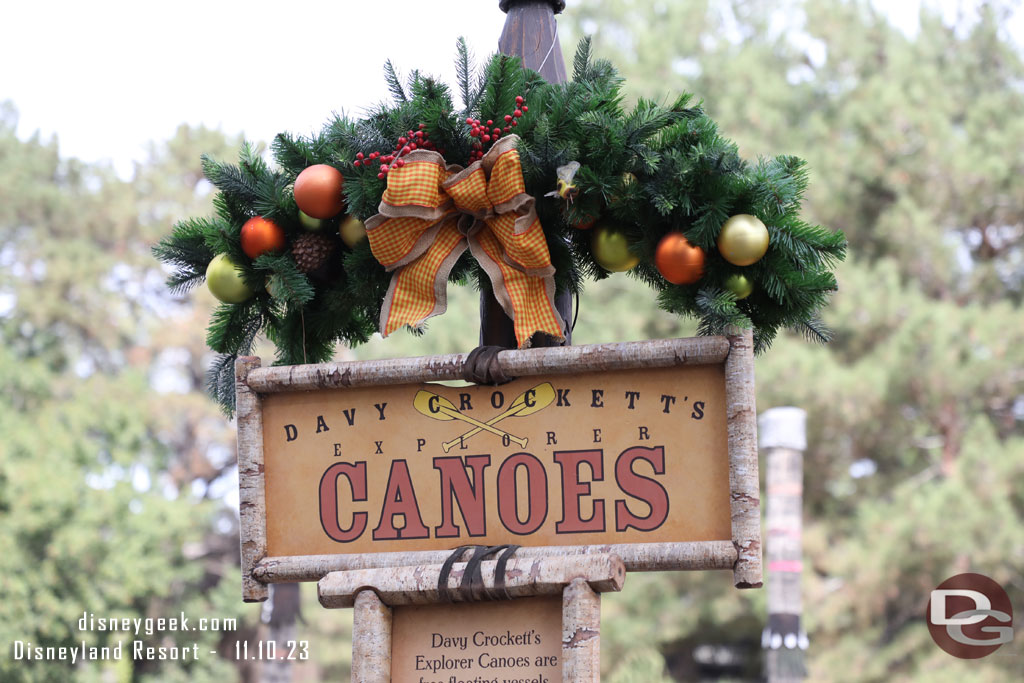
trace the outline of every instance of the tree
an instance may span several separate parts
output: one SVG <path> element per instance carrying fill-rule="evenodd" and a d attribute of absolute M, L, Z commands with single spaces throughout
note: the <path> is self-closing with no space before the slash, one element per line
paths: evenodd
<path fill-rule="evenodd" d="M 5 344 L 0 349 L 0 547 L 0 640 L 46 647 L 112 646 L 124 640 L 126 655 L 121 661 L 78 663 L 0 659 L 0 679 L 68 681 L 73 668 L 75 680 L 215 680 L 231 675 L 232 662 L 205 654 L 217 646 L 228 655 L 228 638 L 245 638 L 245 631 L 117 633 L 77 627 L 81 616 L 146 618 L 178 615 L 241 619 L 245 614 L 237 598 L 237 534 L 235 516 L 220 499 L 233 467 L 230 428 L 195 388 L 204 366 L 202 324 L 211 303 L 201 299 L 196 307 L 170 298 L 148 248 L 178 215 L 206 208 L 198 168 L 198 151 L 236 147 L 219 132 L 182 127 L 166 146 L 154 146 L 150 162 L 138 168 L 132 182 L 119 181 L 110 168 L 61 158 L 55 142 L 15 137 L 17 116 L 11 104 L 0 106 L 0 231 L 4 266 L 0 272 L 0 327 Z M 131 642 L 137 638 L 147 646 L 200 645 L 199 662 L 132 661 Z"/>
<path fill-rule="evenodd" d="M 596 50 L 620 66 L 634 95 L 657 96 L 684 88 L 695 93 L 745 155 L 786 152 L 809 159 L 812 176 L 807 209 L 809 221 L 843 229 L 851 240 L 850 261 L 839 269 L 840 291 L 825 318 L 836 339 L 825 349 L 783 338 L 758 362 L 759 406 L 798 405 L 809 410 L 810 439 L 805 480 L 807 622 L 812 641 L 809 663 L 813 680 L 1005 680 L 1024 670 L 1017 658 L 996 656 L 973 662 L 954 660 L 932 644 L 923 619 L 929 591 L 950 575 L 969 569 L 993 576 L 1021 603 L 1020 555 L 1024 542 L 1021 532 L 1024 438 L 1021 410 L 1024 319 L 1021 312 L 1024 206 L 1010 198 L 1024 195 L 1024 126 L 1012 112 L 1024 109 L 1022 52 L 1003 31 L 1006 6 L 982 4 L 975 19 L 947 27 L 933 10 L 923 11 L 917 35 L 901 33 L 870 3 L 833 0 L 773 3 L 638 3 L 625 0 L 597 0 L 571 6 L 562 24 L 574 36 L 595 31 Z M 608 610 L 625 617 L 609 634 L 611 652 L 628 644 L 641 660 L 663 652 L 669 661 L 694 644 L 691 634 L 728 628 L 734 639 L 754 640 L 761 625 L 741 622 L 761 600 L 707 576 L 630 577 L 624 594 L 610 598 Z M 606 657 L 612 679 L 629 680 L 628 665 Z M 679 608 L 663 609 L 675 593 Z"/>

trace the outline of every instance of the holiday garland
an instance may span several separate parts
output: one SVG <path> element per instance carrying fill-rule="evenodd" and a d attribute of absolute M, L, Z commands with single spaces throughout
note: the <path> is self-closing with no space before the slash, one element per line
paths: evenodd
<path fill-rule="evenodd" d="M 571 82 L 551 85 L 512 57 L 496 55 L 476 75 L 465 42 L 460 40 L 456 67 L 463 109 L 457 109 L 448 86 L 415 71 L 405 85 L 388 61 L 384 71 L 395 103 L 377 107 L 361 120 L 336 116 L 310 138 L 279 134 L 271 145 L 276 167 L 270 167 L 252 145 L 243 145 L 238 166 L 203 157 L 203 173 L 218 190 L 213 217 L 182 220 L 154 249 L 155 256 L 174 269 L 167 284 L 179 293 L 205 281 L 222 303 L 213 314 L 206 341 L 219 355 L 209 372 L 209 391 L 230 412 L 234 403 L 234 358 L 250 353 L 260 332 L 275 344 L 280 365 L 329 361 L 338 342 L 359 345 L 380 327 L 413 326 L 444 308 L 444 280 L 492 290 L 515 319 L 522 347 L 538 329 L 557 336 L 566 321 L 546 316 L 544 300 L 556 290 L 579 294 L 586 278 L 601 279 L 616 271 L 627 271 L 656 289 L 663 310 L 698 317 L 700 334 L 719 334 L 729 326 L 752 327 L 757 351 L 767 348 L 781 327 L 795 328 L 822 342 L 829 338 L 817 315 L 837 283 L 830 268 L 846 254 L 844 234 L 802 222 L 798 214 L 807 179 L 804 161 L 789 155 L 747 163 L 688 94 L 667 106 L 643 99 L 628 113 L 622 108 L 621 79 L 608 61 L 592 59 L 589 39 L 580 42 Z"/>

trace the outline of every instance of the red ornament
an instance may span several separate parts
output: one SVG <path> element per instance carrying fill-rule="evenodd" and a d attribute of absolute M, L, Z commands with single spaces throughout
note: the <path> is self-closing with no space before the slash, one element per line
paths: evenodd
<path fill-rule="evenodd" d="M 598 216 L 582 216 L 578 222 L 572 224 L 573 227 L 580 230 L 587 230 L 593 227 L 596 223 L 598 219 Z"/>
<path fill-rule="evenodd" d="M 521 96 L 517 96 L 515 99 L 517 105 L 522 105 L 525 99 Z"/>
<path fill-rule="evenodd" d="M 523 112 L 527 112 L 528 110 L 528 106 L 524 105 L 521 108 L 521 109 Z"/>
<path fill-rule="evenodd" d="M 299 208 L 308 215 L 320 219 L 327 219 L 332 218 L 340 213 L 344 207 L 344 200 L 342 195 L 343 177 L 340 171 L 331 166 L 324 164 L 319 164 L 309 167 L 302 171 L 296 179 L 294 187 L 294 197 Z"/>
<path fill-rule="evenodd" d="M 699 247 L 692 245 L 681 233 L 673 232 L 664 236 L 657 246 L 655 256 L 655 264 L 658 270 L 665 279 L 671 283 L 679 285 L 686 284 L 692 284 L 698 281 L 703 274 L 705 259 L 705 252 Z"/>
<path fill-rule="evenodd" d="M 520 109 L 516 109 L 513 113 L 514 117 L 518 118 L 522 116 L 522 112 Z"/>
<path fill-rule="evenodd" d="M 241 230 L 240 239 L 242 250 L 250 259 L 257 259 L 260 255 L 270 252 L 283 250 L 285 246 L 285 234 L 282 228 L 272 220 L 257 216 L 246 221 Z"/>

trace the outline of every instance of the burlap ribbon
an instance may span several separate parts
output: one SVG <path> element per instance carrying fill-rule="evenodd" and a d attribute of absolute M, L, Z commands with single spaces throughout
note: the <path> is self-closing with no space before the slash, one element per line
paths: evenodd
<path fill-rule="evenodd" d="M 403 157 L 404 166 L 391 168 L 378 213 L 365 223 L 373 255 L 393 276 L 381 312 L 380 329 L 383 337 L 405 325 L 417 326 L 447 309 L 446 287 L 449 274 L 460 255 L 468 248 L 489 277 L 497 300 L 513 321 L 518 347 L 529 347 L 533 335 L 539 331 L 564 340 L 564 323 L 554 306 L 554 270 L 542 227 L 534 208 L 535 199 L 526 193 L 515 136 L 502 137 L 482 159 L 465 168 L 447 164 L 439 153 L 419 149 Z"/>

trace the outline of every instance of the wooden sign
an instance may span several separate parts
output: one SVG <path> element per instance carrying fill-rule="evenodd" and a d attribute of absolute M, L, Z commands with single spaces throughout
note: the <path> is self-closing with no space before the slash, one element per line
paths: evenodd
<path fill-rule="evenodd" d="M 525 683 L 549 683 L 562 680 L 562 597 L 540 597 L 504 601 L 397 607 L 393 609 L 391 669 L 391 683 L 449 683 L 453 681 L 513 681 Z"/>
<path fill-rule="evenodd" d="M 596 546 L 621 556 L 628 569 L 735 568 L 738 586 L 760 584 L 759 509 L 750 335 L 501 352 L 498 358 L 504 372 L 519 379 L 501 386 L 447 386 L 435 382 L 459 379 L 464 355 L 258 369 L 258 359 L 240 359 L 237 372 L 244 595 L 261 600 L 263 583 L 318 579 L 332 570 L 439 563 L 457 545 L 516 543 L 526 552 L 584 553 Z"/>

